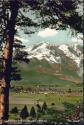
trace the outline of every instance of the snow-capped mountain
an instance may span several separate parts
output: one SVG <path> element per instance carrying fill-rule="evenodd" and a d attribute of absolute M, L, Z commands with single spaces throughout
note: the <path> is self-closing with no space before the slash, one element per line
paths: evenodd
<path fill-rule="evenodd" d="M 54 54 L 54 50 L 51 51 L 49 47 L 51 46 L 47 43 L 41 43 L 37 45 L 32 47 L 30 50 L 30 48 L 28 49 L 29 57 L 27 57 L 31 59 L 32 58 L 38 58 L 36 59 L 40 60 L 44 59 L 51 63 L 60 63 L 61 61 L 61 60 L 60 56 L 55 56 Z"/>
<path fill-rule="evenodd" d="M 74 43 L 73 45 L 62 44 L 62 45 L 55 46 L 57 45 L 51 45 L 47 43 L 42 43 L 38 44 L 26 49 L 26 52 L 27 50 L 29 55 L 28 58 L 31 59 L 35 58 L 39 60 L 43 60 L 44 59 L 50 63 L 63 63 L 63 58 L 68 58 L 68 59 L 73 61 L 73 63 L 74 63 L 78 66 L 76 67 L 80 67 L 80 65 L 83 55 L 82 50 L 82 46 L 77 44 L 78 43 Z"/>
<path fill-rule="evenodd" d="M 41 44 L 36 44 L 31 46 L 28 48 L 26 48 L 27 53 L 28 51 L 28 56 L 29 60 L 28 64 L 20 61 L 19 63 L 18 61 L 18 67 L 21 71 L 23 78 L 21 82 L 23 83 L 35 85 L 45 85 L 56 86 L 60 87 L 58 86 L 65 87 L 69 86 L 68 87 L 76 85 L 78 86 L 80 85 L 81 87 L 83 72 L 83 64 L 82 57 L 83 53 L 82 48 L 84 46 L 79 45 L 76 43 L 73 45 L 69 45 L 65 44 L 61 45 L 52 45 L 48 43 L 39 43 Z"/>
<path fill-rule="evenodd" d="M 80 50 L 77 48 L 77 44 L 72 47 L 65 45 L 63 45 L 59 46 L 59 49 L 62 50 L 65 55 L 70 58 L 74 61 L 75 61 L 79 68 L 80 64 L 81 58 L 82 55 L 80 54 L 82 54 Z M 72 50 L 71 52 L 71 50 L 69 49 L 73 49 Z M 74 53 L 72 52 L 72 51 L 74 51 Z"/>

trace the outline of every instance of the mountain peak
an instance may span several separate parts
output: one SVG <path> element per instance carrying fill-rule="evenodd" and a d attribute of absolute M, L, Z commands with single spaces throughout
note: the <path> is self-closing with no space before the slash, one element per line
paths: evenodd
<path fill-rule="evenodd" d="M 65 57 L 67 57 L 75 62 L 78 67 L 80 64 L 81 58 L 80 58 L 82 54 L 81 50 L 77 47 L 77 43 L 75 46 L 75 44 L 72 46 L 66 44 L 58 45 L 59 46 L 53 45 L 55 46 L 48 44 L 50 43 L 44 42 L 40 42 L 42 43 L 37 44 L 32 47 L 28 48 L 27 50 L 29 54 L 28 58 L 31 59 L 35 58 L 39 60 L 43 60 L 44 59 L 48 61 L 50 63 L 61 63 L 61 56 L 63 59 L 63 55 Z"/>

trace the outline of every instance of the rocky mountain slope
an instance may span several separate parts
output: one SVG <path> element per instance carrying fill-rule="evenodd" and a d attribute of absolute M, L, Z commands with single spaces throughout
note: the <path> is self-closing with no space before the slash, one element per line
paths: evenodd
<path fill-rule="evenodd" d="M 57 45 L 51 45 L 47 43 L 41 43 L 32 46 L 26 49 L 29 55 L 28 56 L 29 60 L 30 60 L 28 64 L 22 63 L 18 63 L 18 67 L 22 76 L 22 80 L 20 81 L 19 82 L 23 84 L 30 85 L 44 85 L 60 87 L 61 87 L 67 88 L 72 87 L 74 90 L 77 85 L 78 87 L 82 85 L 82 77 L 83 68 L 82 61 L 83 54 L 82 45 L 77 44 L 77 43 L 70 45 L 64 45 L 66 44 L 55 46 Z"/>
<path fill-rule="evenodd" d="M 76 43 L 75 43 L 71 45 L 67 45 L 65 44 L 57 46 L 55 45 L 51 45 L 47 43 L 41 43 L 36 45 L 35 45 L 29 48 L 27 48 L 27 50 L 29 54 L 28 58 L 31 59 L 35 58 L 39 60 L 43 60 L 44 59 L 50 63 L 54 63 L 58 64 L 63 63 L 63 58 L 69 58 L 67 59 L 74 61 L 72 62 L 78 66 L 76 67 L 80 67 L 81 62 L 83 55 L 82 45 L 80 45 Z"/>

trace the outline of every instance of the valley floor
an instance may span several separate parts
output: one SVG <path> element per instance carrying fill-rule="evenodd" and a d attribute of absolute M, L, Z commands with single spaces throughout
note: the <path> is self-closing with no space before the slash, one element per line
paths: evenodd
<path fill-rule="evenodd" d="M 37 93 L 27 92 L 29 93 L 25 92 L 10 92 L 10 112 L 12 108 L 17 107 L 19 111 L 20 112 L 26 103 L 26 107 L 27 106 L 29 113 L 30 111 L 32 106 L 36 107 L 35 108 L 35 111 L 36 109 L 37 111 L 36 106 L 38 103 L 41 107 L 45 101 L 46 103 L 48 108 L 53 110 L 54 111 L 61 111 L 61 112 L 66 114 L 66 116 L 68 116 L 72 114 L 73 115 L 75 111 L 75 107 L 79 105 L 80 107 L 81 112 L 80 110 L 81 113 L 82 111 L 82 100 L 83 98 L 81 90 L 79 93 L 79 91 L 73 92 L 75 91 L 70 92 L 72 91 L 68 92 L 68 91 L 63 92 L 59 91 L 61 92 L 52 93 L 46 92 Z M 10 117 L 8 118 L 12 119 L 16 119 L 16 117 L 15 115 L 10 113 Z M 43 114 L 40 119 L 44 119 L 48 118 L 48 113 L 44 118 Z M 49 113 L 49 118 L 50 116 L 51 115 L 52 117 L 52 114 L 50 114 Z M 19 115 L 17 117 L 20 118 Z"/>

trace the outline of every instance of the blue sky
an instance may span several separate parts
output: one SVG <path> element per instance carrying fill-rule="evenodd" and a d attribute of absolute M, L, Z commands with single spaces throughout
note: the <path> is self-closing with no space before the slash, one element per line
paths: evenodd
<path fill-rule="evenodd" d="M 55 29 L 51 30 L 48 28 L 47 27 L 45 31 L 45 29 L 41 31 L 39 31 L 39 32 L 32 35 L 31 38 L 29 38 L 32 42 L 33 43 L 38 43 L 44 41 L 44 42 L 48 42 L 52 44 L 52 43 L 59 44 L 66 43 L 71 40 L 71 35 L 67 32 L 69 31 L 57 31 L 53 30 Z"/>
<path fill-rule="evenodd" d="M 71 34 L 71 30 L 69 29 L 65 30 L 61 30 L 59 31 L 54 29 L 48 28 L 42 29 L 35 33 L 30 35 L 26 34 L 25 34 L 23 30 L 19 28 L 17 28 L 18 30 L 18 35 L 20 35 L 15 37 L 20 40 L 27 46 L 31 46 L 31 45 L 43 42 L 47 42 L 51 44 L 57 44 L 55 45 L 64 44 L 71 44 L 73 42 L 82 42 L 82 40 L 80 39 L 82 36 L 83 35 L 79 34 L 76 36 L 72 36 Z"/>
<path fill-rule="evenodd" d="M 16 38 L 22 41 L 26 46 L 30 46 L 37 43 L 44 42 L 48 42 L 52 44 L 58 44 L 56 45 L 61 44 L 71 44 L 73 42 L 82 42 L 82 40 L 78 37 L 80 36 L 84 36 L 82 35 L 72 36 L 71 33 L 70 29 L 68 29 L 64 31 L 65 30 L 61 31 L 63 30 L 58 31 L 54 29 L 49 28 L 49 27 L 45 29 L 39 29 L 38 32 L 35 33 L 30 35 L 30 36 L 27 34 L 25 34 L 21 27 L 16 26 L 17 31 L 18 29 L 18 35 L 20 36 L 16 36 Z M 30 16 L 28 17 L 35 21 L 37 22 L 38 20 L 38 18 L 36 18 L 36 12 L 34 15 L 33 11 L 29 10 L 31 11 L 27 11 L 27 13 L 24 12 L 23 14 L 26 16 Z M 78 3 L 78 7 L 76 11 L 80 14 L 78 15 L 83 15 L 83 7 L 82 3 L 80 6 Z M 28 27 L 23 27 L 23 29 L 27 29 L 25 28 L 29 29 L 30 31 L 29 27 L 27 28 Z"/>
<path fill-rule="evenodd" d="M 18 35 L 20 36 L 16 36 L 16 38 L 22 41 L 26 46 L 30 46 L 34 44 L 36 44 L 42 42 L 49 42 L 51 44 L 57 44 L 55 45 L 64 44 L 71 44 L 73 42 L 80 42 L 80 43 L 82 42 L 81 37 L 83 37 L 83 35 L 79 34 L 77 34 L 76 36 L 72 36 L 71 34 L 73 32 L 69 29 L 65 30 L 66 31 L 62 30 L 58 31 L 59 30 L 51 29 L 50 27 L 43 29 L 38 29 L 38 32 L 35 33 L 30 35 L 26 34 L 25 35 L 23 29 L 25 30 L 30 30 L 31 28 L 29 29 L 29 27 L 23 27 L 23 28 L 16 26 L 17 31 L 18 29 Z M 32 13 L 34 12 L 30 10 L 31 11 L 27 11 L 26 13 L 23 12 L 25 16 L 29 16 L 32 20 L 38 22 L 38 18 L 36 18 L 36 13 Z M 82 2 L 80 6 L 78 3 L 78 7 L 76 11 L 80 14 L 78 15 L 83 15 L 83 7 Z"/>

